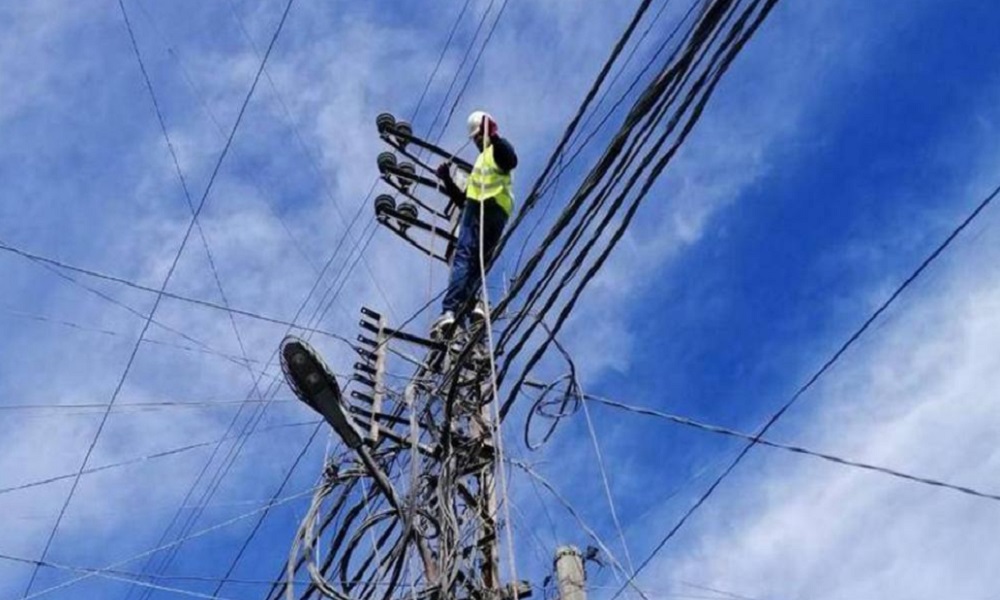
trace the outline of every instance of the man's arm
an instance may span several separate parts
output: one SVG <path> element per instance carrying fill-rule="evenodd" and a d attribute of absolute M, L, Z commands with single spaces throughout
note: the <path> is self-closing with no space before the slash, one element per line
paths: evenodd
<path fill-rule="evenodd" d="M 464 204 L 466 195 L 464 191 L 457 186 L 450 174 L 447 163 L 442 163 L 438 168 L 436 172 L 443 188 L 443 193 L 448 196 L 452 203 L 461 208 Z"/>
<path fill-rule="evenodd" d="M 499 170 L 509 173 L 518 166 L 518 158 L 513 147 L 508 140 L 497 135 L 491 137 L 490 142 L 493 146 L 494 160 Z"/>

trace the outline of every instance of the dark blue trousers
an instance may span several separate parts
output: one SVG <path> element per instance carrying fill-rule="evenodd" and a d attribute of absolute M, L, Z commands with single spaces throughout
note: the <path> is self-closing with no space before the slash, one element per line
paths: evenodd
<path fill-rule="evenodd" d="M 460 229 L 452 264 L 448 288 L 442 304 L 443 311 L 452 311 L 457 315 L 471 298 L 475 297 L 481 286 L 480 257 L 479 247 L 480 233 L 480 210 L 484 211 L 482 238 L 485 262 L 488 265 L 508 219 L 507 215 L 494 199 L 488 199 L 481 208 L 481 202 L 467 199 L 461 217 Z"/>

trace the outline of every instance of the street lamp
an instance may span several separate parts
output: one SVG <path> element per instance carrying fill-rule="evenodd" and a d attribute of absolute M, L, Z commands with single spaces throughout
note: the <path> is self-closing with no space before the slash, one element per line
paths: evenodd
<path fill-rule="evenodd" d="M 297 397 L 321 415 L 333 428 L 349 448 L 356 450 L 362 446 L 363 440 L 346 412 L 341 391 L 335 378 L 312 348 L 305 341 L 293 336 L 288 336 L 283 340 L 281 348 L 282 366 L 285 378 Z"/>

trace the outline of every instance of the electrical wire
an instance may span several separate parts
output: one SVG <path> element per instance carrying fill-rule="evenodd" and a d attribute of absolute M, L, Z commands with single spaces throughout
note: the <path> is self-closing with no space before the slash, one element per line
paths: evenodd
<path fill-rule="evenodd" d="M 216 445 L 222 442 L 239 439 L 239 436 L 227 436 L 218 439 L 183 446 L 138 457 L 94 467 L 87 468 L 79 475 L 83 476 L 145 462 L 156 459 L 180 454 L 201 448 Z M 0 489 L 0 495 L 46 485 L 66 480 L 73 479 L 77 476 L 77 471 L 50 477 Z M 291 428 L 317 424 L 322 421 L 310 420 L 310 421 L 281 424 L 262 427 L 254 431 L 255 435 L 280 429 Z"/>
<path fill-rule="evenodd" d="M 314 333 L 350 344 L 354 343 L 350 340 L 337 334 L 317 328 L 305 326 L 296 322 L 265 315 L 251 311 L 235 308 L 227 308 L 222 305 L 206 300 L 194 298 L 170 292 L 164 290 L 162 297 L 224 312 L 228 312 L 259 321 L 296 329 L 308 333 Z M 76 266 L 63 261 L 41 255 L 18 248 L 0 240 L 0 251 L 5 251 L 33 261 L 39 262 L 99 279 L 124 285 L 130 288 L 156 294 L 160 292 L 154 288 L 120 277 L 103 273 L 87 268 Z"/>
<path fill-rule="evenodd" d="M 725 436 L 754 442 L 759 445 L 817 458 L 844 466 L 870 471 L 921 484 L 945 489 L 980 498 L 996 501 L 1000 501 L 1000 494 L 988 493 L 970 487 L 957 485 L 888 468 L 813 450 L 800 446 L 776 442 L 760 436 L 741 432 L 730 428 L 709 424 L 685 417 L 671 414 L 653 409 L 631 405 L 601 397 L 587 394 L 584 399 L 637 414 L 656 417 L 683 426 Z"/>

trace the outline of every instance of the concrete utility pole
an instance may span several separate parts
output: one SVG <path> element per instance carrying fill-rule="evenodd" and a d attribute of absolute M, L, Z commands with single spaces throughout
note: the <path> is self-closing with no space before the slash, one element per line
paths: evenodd
<path fill-rule="evenodd" d="M 579 550 L 574 546 L 562 546 L 557 549 L 554 560 L 560 600 L 586 600 L 587 596 L 586 589 L 586 577 L 583 560 Z"/>

